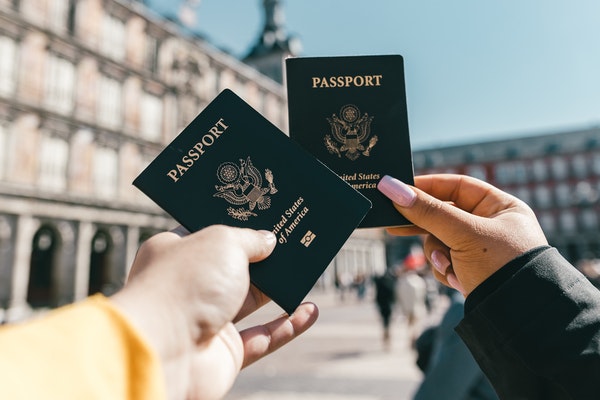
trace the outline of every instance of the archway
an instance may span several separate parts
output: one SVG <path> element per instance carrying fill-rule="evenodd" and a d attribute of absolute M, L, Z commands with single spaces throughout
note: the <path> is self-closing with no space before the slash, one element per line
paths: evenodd
<path fill-rule="evenodd" d="M 88 293 L 90 295 L 97 293 L 102 293 L 107 295 L 112 294 L 110 270 L 111 265 L 113 245 L 111 236 L 104 230 L 98 230 L 92 240 Z"/>
<path fill-rule="evenodd" d="M 28 287 L 27 296 L 27 302 L 34 308 L 50 307 L 54 306 L 55 299 L 54 276 L 59 245 L 59 237 L 55 229 L 49 225 L 42 225 L 35 234 L 33 238 Z"/>

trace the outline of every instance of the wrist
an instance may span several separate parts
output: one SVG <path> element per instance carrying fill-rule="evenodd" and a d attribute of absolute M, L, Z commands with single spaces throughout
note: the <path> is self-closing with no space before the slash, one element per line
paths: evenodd
<path fill-rule="evenodd" d="M 184 313 L 179 309 L 170 305 L 171 301 L 167 296 L 161 296 L 158 290 L 154 290 L 151 296 L 148 289 L 133 282 L 109 298 L 110 302 L 125 315 L 131 323 L 141 333 L 163 361 L 168 360 L 173 354 L 177 354 L 191 342 L 190 327 Z"/>
<path fill-rule="evenodd" d="M 551 246 L 546 245 L 533 248 L 514 258 L 496 271 L 480 284 L 473 289 L 467 297 L 465 301 L 465 314 L 470 312 L 486 299 L 486 297 L 495 291 L 500 287 L 519 271 L 525 264 L 545 250 L 547 250 Z"/>

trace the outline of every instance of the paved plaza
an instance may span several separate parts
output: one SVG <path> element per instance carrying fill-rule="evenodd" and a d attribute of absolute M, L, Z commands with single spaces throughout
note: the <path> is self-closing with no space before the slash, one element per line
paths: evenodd
<path fill-rule="evenodd" d="M 242 372 L 226 400 L 409 400 L 422 376 L 415 364 L 415 355 L 410 346 L 404 319 L 397 315 L 393 322 L 391 348 L 385 351 L 382 341 L 382 330 L 372 294 L 360 302 L 353 297 L 342 302 L 335 294 L 311 293 L 308 298 L 319 306 L 320 316 L 315 325 L 292 343 L 253 365 Z M 250 318 L 245 324 L 269 320 L 283 312 L 276 305 L 270 304 Z"/>

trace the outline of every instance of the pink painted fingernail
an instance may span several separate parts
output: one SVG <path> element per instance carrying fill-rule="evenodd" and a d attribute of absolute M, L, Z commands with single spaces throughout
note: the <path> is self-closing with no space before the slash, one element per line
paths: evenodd
<path fill-rule="evenodd" d="M 380 181 L 377 186 L 378 190 L 391 200 L 403 207 L 410 207 L 414 202 L 416 198 L 416 193 L 407 185 L 401 181 L 390 176 L 386 175 Z"/>
<path fill-rule="evenodd" d="M 438 250 L 434 250 L 431 254 L 431 257 L 432 263 L 434 267 L 437 271 L 443 275 L 445 275 L 448 267 L 450 266 L 450 262 L 449 260 L 444 253 Z"/>

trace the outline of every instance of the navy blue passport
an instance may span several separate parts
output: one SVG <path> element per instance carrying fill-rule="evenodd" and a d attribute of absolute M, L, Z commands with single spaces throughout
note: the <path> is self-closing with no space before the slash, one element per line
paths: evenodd
<path fill-rule="evenodd" d="M 291 138 L 325 164 L 353 187 L 372 201 L 372 208 L 358 227 L 364 228 L 410 225 L 409 221 L 399 214 L 390 201 L 376 189 L 377 184 L 384 175 L 389 175 L 413 185 L 413 165 L 409 134 L 404 75 L 403 57 L 399 55 L 365 55 L 360 56 L 326 57 L 303 57 L 286 59 L 286 81 L 288 97 L 289 131 Z"/>
<path fill-rule="evenodd" d="M 266 260 L 250 265 L 251 282 L 290 314 L 296 309 L 371 207 L 370 201 L 297 144 L 230 90 L 224 90 L 157 156 L 132 183 L 136 186 L 189 231 L 193 232 L 214 224 L 269 230 L 275 233 L 279 244 Z"/>

